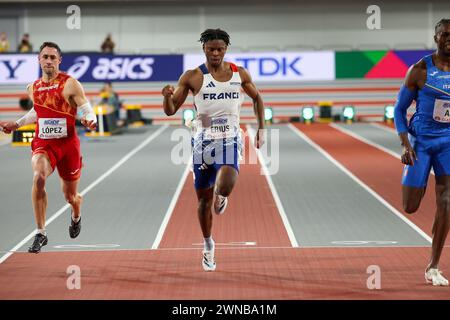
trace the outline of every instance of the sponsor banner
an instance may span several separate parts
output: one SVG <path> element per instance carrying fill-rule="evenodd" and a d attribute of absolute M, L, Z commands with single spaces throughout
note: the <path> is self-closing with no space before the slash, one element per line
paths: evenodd
<path fill-rule="evenodd" d="M 341 52 L 336 52 L 336 79 L 351 78 L 382 79 L 390 78 L 393 79 L 399 79 L 404 78 L 409 67 L 413 64 L 417 62 L 426 55 L 431 54 L 433 50 L 380 50 L 376 51 L 363 51 Z"/>
<path fill-rule="evenodd" d="M 254 81 L 258 82 L 271 81 L 269 82 L 286 81 L 300 81 L 323 80 L 335 80 L 335 59 L 333 51 L 321 51 L 319 52 L 295 52 L 281 53 L 277 52 L 261 53 L 227 53 L 225 56 L 225 61 L 232 62 L 247 69 L 250 73 Z M 186 54 L 184 57 L 184 71 L 195 68 L 205 62 L 205 54 Z"/>
<path fill-rule="evenodd" d="M 63 60 L 60 69 L 66 72 L 82 82 L 94 82 L 117 81 L 123 82 L 132 81 L 177 81 L 182 72 L 183 55 L 112 55 L 90 54 L 63 54 Z"/>
<path fill-rule="evenodd" d="M 0 54 L 0 84 L 27 84 L 32 82 L 36 80 L 39 76 L 39 71 L 38 54 Z"/>

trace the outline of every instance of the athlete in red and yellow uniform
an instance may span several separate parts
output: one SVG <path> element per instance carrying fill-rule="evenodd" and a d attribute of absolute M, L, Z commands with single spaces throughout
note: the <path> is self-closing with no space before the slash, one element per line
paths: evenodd
<path fill-rule="evenodd" d="M 76 133 L 75 124 L 77 109 L 65 100 L 63 93 L 67 82 L 74 80 L 65 73 L 59 73 L 55 79 L 50 82 L 46 82 L 42 79 L 35 81 L 32 88 L 34 106 L 37 116 L 35 137 L 32 142 L 32 147 L 33 155 L 40 154 L 44 154 L 50 162 L 52 169 L 57 167 L 60 177 L 65 180 L 71 181 L 80 179 L 82 165 L 79 139 Z"/>
<path fill-rule="evenodd" d="M 78 81 L 66 74 L 59 71 L 59 66 L 61 62 L 61 51 L 57 44 L 50 42 L 44 42 L 40 48 L 39 61 L 42 71 L 42 77 L 27 87 L 28 93 L 33 102 L 34 106 L 26 115 L 14 122 L 0 122 L 0 127 L 6 134 L 24 125 L 31 123 L 36 123 L 36 135 L 32 142 L 32 160 L 33 176 L 32 201 L 38 230 L 33 243 L 29 248 L 29 252 L 38 253 L 48 241 L 45 229 L 45 223 L 47 203 L 47 197 L 45 189 L 46 180 L 52 173 L 56 167 L 61 178 L 63 192 L 66 200 L 71 206 L 72 212 L 69 233 L 71 238 L 77 237 L 81 229 L 81 220 L 80 209 L 83 197 L 77 192 L 82 166 L 82 159 L 80 149 L 80 143 L 75 128 L 75 122 L 77 114 L 81 114 L 81 123 L 91 130 L 96 130 L 96 117 L 86 97 L 82 86 Z"/>

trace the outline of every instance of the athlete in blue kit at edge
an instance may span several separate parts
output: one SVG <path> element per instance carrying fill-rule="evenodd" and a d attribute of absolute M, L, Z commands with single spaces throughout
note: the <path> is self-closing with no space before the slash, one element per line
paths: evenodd
<path fill-rule="evenodd" d="M 431 258 L 425 272 L 426 282 L 438 286 L 448 286 L 448 282 L 438 268 L 440 258 L 450 226 L 450 19 L 442 19 L 436 24 L 434 39 L 437 45 L 437 49 L 434 53 L 423 58 L 409 69 L 403 86 L 401 87 L 395 107 L 395 125 L 404 149 L 401 158 L 402 163 L 405 164 L 402 181 L 403 204 L 404 210 L 408 213 L 413 213 L 417 211 L 424 195 L 431 167 L 434 171 L 436 184 L 436 199 L 437 207 L 432 230 L 433 236 Z M 408 108 L 414 99 L 416 103 L 416 110 L 408 126 L 406 116 Z"/>
<path fill-rule="evenodd" d="M 162 91 L 164 112 L 169 116 L 175 114 L 184 102 L 191 91 L 194 96 L 194 103 L 197 113 L 192 141 L 193 151 L 193 166 L 195 186 L 198 200 L 198 216 L 204 239 L 204 247 L 202 261 L 204 271 L 214 271 L 216 267 L 214 255 L 215 243 L 211 236 L 212 222 L 212 216 L 211 211 L 215 194 L 214 210 L 217 215 L 223 213 L 227 204 L 227 198 L 230 194 L 237 180 L 239 170 L 238 155 L 241 151 L 243 143 L 240 130 L 239 117 L 241 104 L 244 98 L 241 89 L 253 100 L 254 109 L 258 123 L 258 129 L 255 139 L 255 145 L 258 149 L 263 144 L 264 114 L 264 107 L 262 99 L 247 70 L 223 60 L 230 41 L 229 35 L 221 29 L 207 29 L 202 33 L 200 38 L 206 58 L 206 62 L 197 68 L 187 71 L 180 77 L 177 89 L 170 85 L 165 86 Z"/>

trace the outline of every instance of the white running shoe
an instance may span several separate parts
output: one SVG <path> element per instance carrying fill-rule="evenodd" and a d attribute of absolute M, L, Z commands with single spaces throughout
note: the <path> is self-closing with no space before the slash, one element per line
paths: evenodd
<path fill-rule="evenodd" d="M 227 197 L 226 197 L 216 194 L 216 196 L 214 204 L 214 209 L 215 213 L 219 215 L 224 213 L 225 210 L 227 206 L 228 201 Z"/>
<path fill-rule="evenodd" d="M 204 250 L 202 251 L 203 255 L 202 262 L 203 269 L 206 271 L 213 271 L 216 269 L 216 265 L 214 257 L 214 249 L 212 250 Z"/>
<path fill-rule="evenodd" d="M 434 287 L 435 286 L 448 286 L 449 284 L 448 280 L 442 275 L 442 271 L 441 271 L 436 268 L 437 269 L 430 268 L 429 270 L 425 272 L 425 279 L 427 283 L 432 283 Z"/>

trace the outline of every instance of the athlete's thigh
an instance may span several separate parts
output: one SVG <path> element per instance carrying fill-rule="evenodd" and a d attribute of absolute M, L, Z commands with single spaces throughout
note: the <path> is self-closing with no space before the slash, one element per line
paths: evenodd
<path fill-rule="evenodd" d="M 439 145 L 437 147 L 435 152 L 433 153 L 432 166 L 435 173 L 436 177 L 445 176 L 450 176 L 450 136 L 446 137 L 441 137 L 438 141 Z"/>
<path fill-rule="evenodd" d="M 214 189 L 212 186 L 207 188 L 196 189 L 196 194 L 199 202 L 202 201 L 206 203 L 211 202 L 211 204 L 213 199 L 214 193 Z"/>
<path fill-rule="evenodd" d="M 417 210 L 425 192 L 431 168 L 432 156 L 430 153 L 425 140 L 418 138 L 413 140 L 413 146 L 416 153 L 417 159 L 415 160 L 413 165 L 405 165 L 403 170 L 402 181 L 403 207 L 407 212 L 411 213 Z"/>
<path fill-rule="evenodd" d="M 218 171 L 216 179 L 216 184 L 219 188 L 224 187 L 233 188 L 238 178 L 238 170 L 232 165 L 221 165 L 219 170 Z"/>
<path fill-rule="evenodd" d="M 33 171 L 33 172 L 37 172 L 41 174 L 44 174 L 45 177 L 47 177 L 53 172 L 53 168 L 52 168 L 50 159 L 46 153 L 37 153 L 32 156 L 31 160 L 31 164 Z"/>
<path fill-rule="evenodd" d="M 63 156 L 58 162 L 57 165 L 58 172 L 61 178 L 65 181 L 70 181 L 79 180 L 81 175 L 82 167 L 82 159 L 80 147 L 79 143 L 76 141 L 72 142 L 68 142 L 63 146 L 61 147 Z"/>
<path fill-rule="evenodd" d="M 417 188 L 421 189 L 426 187 L 431 168 L 432 162 L 432 153 L 431 155 L 428 139 L 418 137 L 412 140 L 413 147 L 416 153 L 417 160 L 416 158 L 413 165 L 405 165 L 403 170 L 402 181 L 402 185 L 411 188 L 407 188 L 413 190 Z"/>

